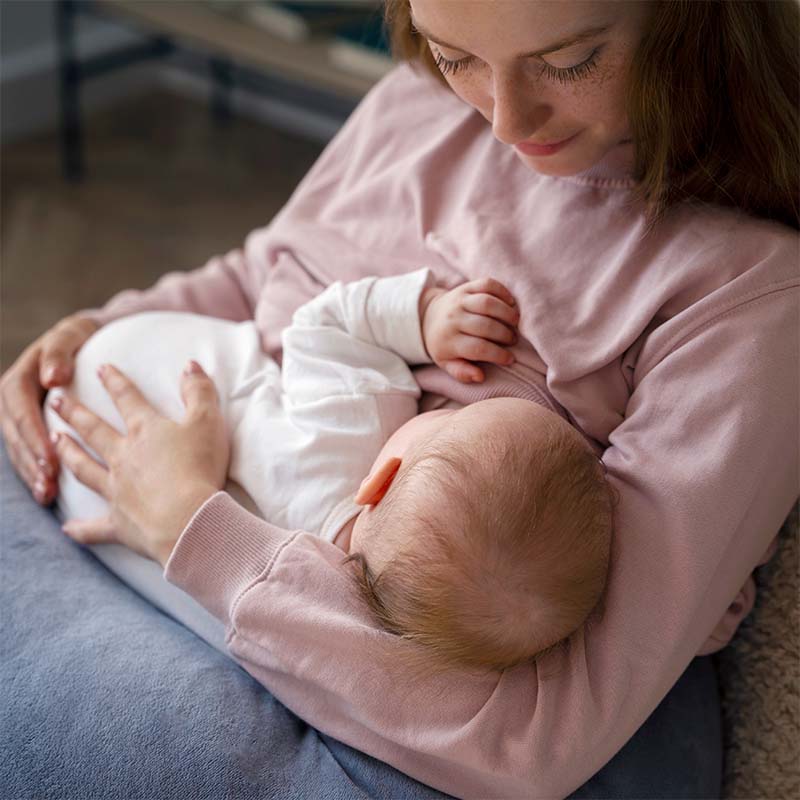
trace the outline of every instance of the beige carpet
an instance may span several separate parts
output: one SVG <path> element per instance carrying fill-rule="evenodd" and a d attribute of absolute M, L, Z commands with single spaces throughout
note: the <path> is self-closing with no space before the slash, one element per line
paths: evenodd
<path fill-rule="evenodd" d="M 320 147 L 238 119 L 222 129 L 210 123 L 206 108 L 157 92 L 91 119 L 87 131 L 89 176 L 83 185 L 66 185 L 60 177 L 56 137 L 46 136 L 2 149 L 2 306 L 0 359 L 6 367 L 29 341 L 68 312 L 101 302 L 120 288 L 149 286 L 165 270 L 197 267 L 209 256 L 240 245 L 248 231 L 270 220 L 318 155 Z M 791 523 L 785 525 L 780 553 L 758 573 L 760 589 L 757 607 L 732 645 L 718 657 L 724 694 L 726 753 L 725 798 L 775 800 L 800 798 L 798 676 L 798 532 L 796 511 Z"/>
<path fill-rule="evenodd" d="M 737 799 L 794 800 L 800 797 L 800 628 L 798 565 L 798 508 L 797 505 L 781 530 L 780 548 L 775 558 L 757 571 L 758 597 L 755 609 L 742 625 L 733 643 L 717 657 L 723 693 L 725 756 L 724 797 Z"/>

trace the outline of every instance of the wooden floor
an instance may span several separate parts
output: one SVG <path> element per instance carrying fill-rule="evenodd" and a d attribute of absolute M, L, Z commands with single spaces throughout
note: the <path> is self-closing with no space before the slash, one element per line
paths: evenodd
<path fill-rule="evenodd" d="M 284 203 L 320 152 L 321 146 L 239 118 L 223 125 L 211 121 L 207 107 L 160 90 L 137 98 L 86 120 L 87 177 L 80 183 L 66 184 L 61 175 L 57 135 L 49 135 L 2 147 L 0 196 L 0 363 L 5 369 L 29 342 L 67 313 L 100 304 L 121 288 L 149 286 L 163 272 L 201 266 L 209 257 L 240 245 L 250 229 L 266 224 Z"/>

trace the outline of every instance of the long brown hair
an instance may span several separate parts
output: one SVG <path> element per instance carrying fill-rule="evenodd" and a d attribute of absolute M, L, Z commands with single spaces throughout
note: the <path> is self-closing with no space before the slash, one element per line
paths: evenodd
<path fill-rule="evenodd" d="M 688 201 L 737 207 L 747 213 L 800 228 L 800 6 L 796 0 L 767 0 L 759 3 L 746 0 L 658 0 L 652 4 L 648 26 L 632 59 L 625 101 L 635 149 L 635 198 L 645 203 L 651 228 L 671 206 Z M 421 63 L 447 87 L 424 38 L 412 29 L 409 0 L 385 0 L 385 16 L 395 57 Z"/>

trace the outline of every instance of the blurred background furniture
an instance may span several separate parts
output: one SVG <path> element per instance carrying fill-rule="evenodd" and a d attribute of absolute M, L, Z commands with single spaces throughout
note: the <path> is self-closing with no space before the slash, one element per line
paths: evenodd
<path fill-rule="evenodd" d="M 330 106 L 346 116 L 370 87 L 392 67 L 379 3 L 374 0 L 351 0 L 344 2 L 223 2 L 211 0 L 142 2 L 138 0 L 57 0 L 57 25 L 59 44 L 62 142 L 65 175 L 72 179 L 82 177 L 84 165 L 81 129 L 80 91 L 84 81 L 107 74 L 144 59 L 167 57 L 180 50 L 205 60 L 211 79 L 211 109 L 220 122 L 231 117 L 231 95 L 235 86 L 268 93 L 273 90 L 264 78 L 277 75 L 303 91 L 306 103 L 317 108 Z M 119 21 L 139 31 L 142 40 L 84 59 L 77 52 L 75 30 L 81 17 L 94 15 Z"/>

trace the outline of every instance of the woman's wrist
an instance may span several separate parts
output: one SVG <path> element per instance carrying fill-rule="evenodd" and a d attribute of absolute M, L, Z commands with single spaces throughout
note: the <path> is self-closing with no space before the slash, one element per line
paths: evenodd
<path fill-rule="evenodd" d="M 164 521 L 163 531 L 169 532 L 164 542 L 158 546 L 154 555 L 161 566 L 165 567 L 179 539 L 199 509 L 220 490 L 216 486 L 206 483 L 193 483 L 184 487 L 173 497 L 170 510 Z"/>

